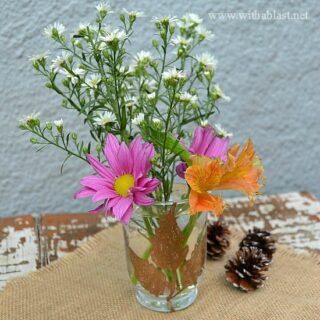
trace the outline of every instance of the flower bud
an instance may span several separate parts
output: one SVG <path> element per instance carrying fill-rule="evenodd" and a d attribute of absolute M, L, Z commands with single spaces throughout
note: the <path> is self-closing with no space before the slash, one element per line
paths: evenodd
<path fill-rule="evenodd" d="M 38 140 L 35 138 L 30 138 L 30 142 L 33 144 L 38 144 Z"/>
<path fill-rule="evenodd" d="M 153 39 L 152 41 L 152 45 L 157 49 L 159 46 L 159 42 L 157 40 Z"/>
<path fill-rule="evenodd" d="M 102 147 L 99 143 L 96 147 L 96 150 L 99 154 L 101 152 L 102 148 Z"/>
<path fill-rule="evenodd" d="M 77 139 L 77 134 L 74 132 L 71 133 L 71 137 L 75 142 Z"/>
<path fill-rule="evenodd" d="M 46 127 L 50 132 L 52 130 L 52 126 L 51 122 L 46 122 Z"/>

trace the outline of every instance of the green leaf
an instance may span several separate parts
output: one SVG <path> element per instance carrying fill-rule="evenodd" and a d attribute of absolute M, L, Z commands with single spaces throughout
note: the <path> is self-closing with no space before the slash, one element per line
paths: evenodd
<path fill-rule="evenodd" d="M 163 132 L 158 131 L 152 128 L 150 128 L 151 140 L 158 146 L 162 148 L 164 144 L 164 140 L 166 140 L 165 149 L 170 150 L 168 151 L 172 152 L 178 156 L 189 165 L 191 165 L 191 154 L 187 150 L 172 134 L 168 133 L 167 134 L 166 139 L 165 137 L 165 133 Z"/>

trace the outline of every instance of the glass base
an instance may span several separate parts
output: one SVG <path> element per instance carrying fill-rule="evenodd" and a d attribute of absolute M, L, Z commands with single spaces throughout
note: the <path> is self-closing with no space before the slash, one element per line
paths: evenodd
<path fill-rule="evenodd" d="M 157 297 L 150 294 L 144 289 L 139 285 L 136 288 L 136 296 L 137 300 L 140 304 L 146 308 L 154 311 L 163 312 L 170 312 L 182 310 L 190 306 L 195 300 L 198 294 L 198 290 L 196 286 L 189 287 L 182 292 L 178 294 L 168 303 L 166 297 L 162 296 Z"/>

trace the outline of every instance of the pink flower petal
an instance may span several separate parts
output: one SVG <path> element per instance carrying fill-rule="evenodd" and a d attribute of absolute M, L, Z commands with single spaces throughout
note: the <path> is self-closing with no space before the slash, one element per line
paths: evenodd
<path fill-rule="evenodd" d="M 109 133 L 107 137 L 104 149 L 104 153 L 107 160 L 110 166 L 116 175 L 121 175 L 123 170 L 119 164 L 118 155 L 120 149 L 120 145 L 117 139 L 114 135 Z"/>
<path fill-rule="evenodd" d="M 128 224 L 133 213 L 133 206 L 130 206 L 127 210 L 122 217 L 121 221 L 125 224 Z"/>
<path fill-rule="evenodd" d="M 132 207 L 133 203 L 133 199 L 130 197 L 121 197 L 119 201 L 112 209 L 112 213 L 115 218 L 121 221 L 123 216 L 130 207 Z"/>
<path fill-rule="evenodd" d="M 185 178 L 185 173 L 187 169 L 188 166 L 187 165 L 185 162 L 180 162 L 176 167 L 176 172 L 179 177 L 183 179 Z"/>
<path fill-rule="evenodd" d="M 153 204 L 155 202 L 154 199 L 151 198 L 145 195 L 144 193 L 140 192 L 136 192 L 134 195 L 134 201 L 137 205 L 146 206 Z"/>
<path fill-rule="evenodd" d="M 88 187 L 94 190 L 98 190 L 102 188 L 105 188 L 112 185 L 111 182 L 109 182 L 102 178 L 98 176 L 85 176 L 87 177 L 83 177 L 80 181 L 81 185 L 85 186 L 83 187 Z"/>
<path fill-rule="evenodd" d="M 89 211 L 89 213 L 96 214 L 103 213 L 105 210 L 105 204 L 101 204 L 101 205 L 94 209 Z"/>
<path fill-rule="evenodd" d="M 81 199 L 87 197 L 89 197 L 95 194 L 96 191 L 90 188 L 86 187 L 85 187 L 79 191 L 78 192 L 74 194 L 74 198 L 77 199 Z"/>
<path fill-rule="evenodd" d="M 93 202 L 97 202 L 98 201 L 112 199 L 118 196 L 113 190 L 107 189 L 106 188 L 98 191 L 93 195 L 92 200 Z"/>
<path fill-rule="evenodd" d="M 215 137 L 214 141 L 213 142 L 209 147 L 205 155 L 206 155 L 211 158 L 215 158 L 218 157 L 225 161 L 227 160 L 227 154 L 229 146 L 229 138 L 223 138 Z"/>
<path fill-rule="evenodd" d="M 107 169 L 104 165 L 100 163 L 98 159 L 97 159 L 93 156 L 89 154 L 88 154 L 86 158 L 95 171 L 102 177 L 109 179 L 112 179 L 113 175 L 110 170 Z"/>

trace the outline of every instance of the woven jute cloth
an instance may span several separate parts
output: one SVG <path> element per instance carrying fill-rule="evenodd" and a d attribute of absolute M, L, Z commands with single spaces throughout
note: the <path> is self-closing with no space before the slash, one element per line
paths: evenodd
<path fill-rule="evenodd" d="M 139 305 L 135 300 L 134 289 L 129 280 L 125 257 L 122 231 L 121 226 L 115 226 L 98 234 L 78 250 L 62 258 L 48 267 L 18 279 L 11 281 L 0 294 L 0 320 L 37 320 L 64 319 L 68 320 L 131 319 L 137 320 L 172 319 L 194 320 L 211 319 L 245 320 L 256 319 L 280 320 L 289 319 L 320 319 L 320 268 L 315 257 L 297 255 L 289 250 L 279 247 L 275 255 L 273 264 L 268 273 L 269 279 L 264 287 L 256 291 L 249 293 L 241 292 L 228 284 L 224 277 L 224 267 L 227 257 L 218 262 L 208 261 L 204 280 L 200 286 L 199 295 L 194 304 L 185 310 L 167 314 L 152 312 Z M 232 238 L 232 246 L 228 254 L 233 255 L 239 241 L 239 235 Z"/>

